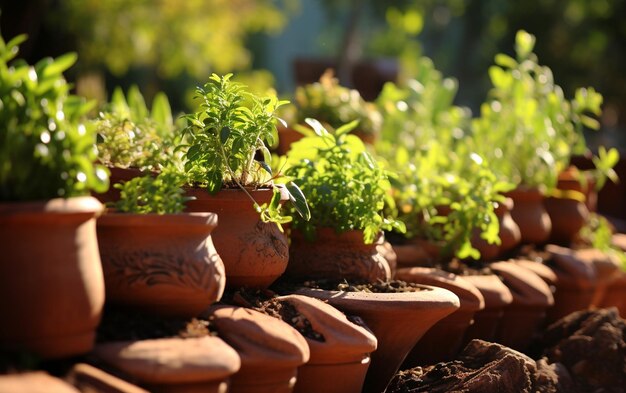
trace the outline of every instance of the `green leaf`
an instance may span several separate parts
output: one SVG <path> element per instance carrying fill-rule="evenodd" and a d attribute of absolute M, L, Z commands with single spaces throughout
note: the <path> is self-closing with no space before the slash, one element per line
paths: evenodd
<path fill-rule="evenodd" d="M 293 182 L 290 182 L 285 185 L 289 194 L 290 201 L 293 203 L 294 207 L 298 213 L 304 220 L 309 221 L 311 217 L 311 213 L 305 196 L 301 189 Z"/>
<path fill-rule="evenodd" d="M 220 142 L 225 145 L 230 135 L 231 131 L 229 127 L 223 127 L 220 132 Z"/>
<path fill-rule="evenodd" d="M 270 166 L 267 162 L 261 161 L 257 161 L 260 166 L 271 176 L 272 174 L 272 170 Z"/>
<path fill-rule="evenodd" d="M 353 130 L 358 126 L 359 122 L 359 120 L 354 120 L 350 122 L 341 126 L 335 130 L 335 134 L 338 136 L 349 133 L 349 132 Z"/>
<path fill-rule="evenodd" d="M 77 60 L 77 53 L 68 53 L 58 57 L 44 69 L 43 74 L 44 77 L 50 77 L 62 74 L 66 70 L 70 68 Z"/>
<path fill-rule="evenodd" d="M 316 135 L 320 136 L 324 136 L 329 135 L 329 133 L 325 128 L 318 120 L 311 118 L 306 118 L 305 121 L 308 125 L 312 127 Z"/>
<path fill-rule="evenodd" d="M 144 99 L 139 89 L 136 85 L 133 85 L 129 88 L 127 96 L 127 100 L 131 115 L 131 118 L 133 121 L 138 123 L 144 121 L 149 115 L 147 107 Z"/>
<path fill-rule="evenodd" d="M 152 104 L 151 118 L 158 123 L 162 125 L 173 125 L 173 118 L 170 105 L 167 96 L 162 92 L 160 92 L 155 95 Z"/>

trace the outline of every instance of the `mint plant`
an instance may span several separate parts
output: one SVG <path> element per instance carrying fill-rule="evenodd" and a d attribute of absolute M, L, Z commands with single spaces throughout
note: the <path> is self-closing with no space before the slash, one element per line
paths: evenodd
<path fill-rule="evenodd" d="M 26 35 L 20 35 L 7 42 L 0 36 L 0 200 L 14 201 L 21 200 L 39 200 L 61 197 L 67 198 L 75 196 L 87 195 L 90 191 L 103 192 L 108 189 L 108 174 L 104 167 L 96 164 L 95 135 L 82 121 L 94 105 L 70 93 L 71 85 L 64 79 L 63 72 L 75 63 L 77 56 L 72 52 L 54 59 L 46 58 L 32 65 L 15 58 L 19 51 L 19 45 L 26 40 Z"/>
<path fill-rule="evenodd" d="M 301 180 L 302 191 L 306 194 L 311 213 L 311 219 L 307 221 L 298 216 L 294 216 L 292 227 L 301 231 L 308 240 L 314 240 L 317 227 L 330 227 L 339 233 L 351 230 L 362 230 L 364 234 L 364 243 L 369 244 L 375 240 L 381 231 L 394 229 L 400 232 L 406 230 L 402 223 L 384 214 L 385 205 L 394 203 L 389 196 L 390 184 L 388 179 L 389 173 L 379 166 L 365 148 L 364 144 L 358 137 L 348 134 L 356 125 L 356 120 L 340 127 L 331 133 L 317 120 L 307 118 L 306 122 L 314 129 L 314 134 L 307 136 L 295 143 L 287 155 L 287 167 L 285 174 Z"/>
<path fill-rule="evenodd" d="M 272 158 L 266 144 L 273 144 L 277 121 L 276 110 L 288 102 L 278 100 L 275 96 L 261 97 L 245 91 L 244 86 L 231 80 L 232 73 L 221 77 L 214 73 L 203 86 L 196 89 L 196 97 L 201 100 L 199 111 L 184 116 L 188 123 L 182 134 L 184 141 L 176 148 L 184 151 L 186 182 L 192 186 L 202 187 L 212 194 L 219 192 L 222 188 L 239 188 L 248 195 L 263 220 L 279 223 L 289 222 L 290 218 L 280 214 L 280 192 L 273 184 L 274 175 L 270 166 Z M 294 182 L 289 182 L 285 187 L 297 211 L 306 219 L 310 216 L 303 193 Z M 247 190 L 264 187 L 274 187 L 274 197 L 268 205 L 260 206 Z"/>

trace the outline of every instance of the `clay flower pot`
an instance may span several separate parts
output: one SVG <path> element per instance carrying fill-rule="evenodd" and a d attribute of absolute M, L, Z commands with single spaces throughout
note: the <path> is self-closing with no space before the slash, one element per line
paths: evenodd
<path fill-rule="evenodd" d="M 290 261 L 285 274 L 294 280 L 311 279 L 333 279 L 364 280 L 368 282 L 374 282 L 378 280 L 387 281 L 391 278 L 391 272 L 389 264 L 379 249 L 376 241 L 371 244 L 364 244 L 362 231 L 354 230 L 338 234 L 331 228 L 318 228 L 315 241 L 310 242 L 298 231 L 292 230 L 290 252 Z"/>
<path fill-rule="evenodd" d="M 304 137 L 304 135 L 297 131 L 289 127 L 285 127 L 280 124 L 277 128 L 278 134 L 278 144 L 276 148 L 276 152 L 280 155 L 285 155 L 290 149 L 291 145 Z"/>
<path fill-rule="evenodd" d="M 299 393 L 360 393 L 370 364 L 370 354 L 377 349 L 377 339 L 368 329 L 350 322 L 345 315 L 333 307 L 317 299 L 300 295 L 288 295 L 276 298 L 277 301 L 290 303 L 305 318 L 310 322 L 312 329 L 322 335 L 323 341 L 312 339 L 305 336 L 310 352 L 310 360 L 299 368 L 294 392 Z"/>
<path fill-rule="evenodd" d="M 407 356 L 401 368 L 403 369 L 412 368 L 419 365 L 427 365 L 449 360 L 455 357 L 462 347 L 464 335 L 467 329 L 473 322 L 474 314 L 485 306 L 483 297 L 475 286 L 461 277 L 438 269 L 419 267 L 400 269 L 397 273 L 396 278 L 403 281 L 440 287 L 450 290 L 460 298 L 460 308 L 442 319 L 430 328 L 422 338 L 413 348 Z"/>
<path fill-rule="evenodd" d="M 120 198 L 120 190 L 112 186 L 113 185 L 126 182 L 138 177 L 142 177 L 151 174 L 156 175 L 156 173 L 142 170 L 138 168 L 134 167 L 123 168 L 111 166 L 106 166 L 110 173 L 109 178 L 110 187 L 105 193 L 92 193 L 93 196 L 98 199 L 101 203 L 106 204 L 110 202 L 117 202 Z"/>
<path fill-rule="evenodd" d="M 619 276 L 612 280 L 607 287 L 602 298 L 599 302 L 598 307 L 602 308 L 615 307 L 617 308 L 621 318 L 626 319 L 626 272 L 621 272 Z"/>
<path fill-rule="evenodd" d="M 467 328 L 464 339 L 465 345 L 474 339 L 480 339 L 486 341 L 495 341 L 496 337 L 504 312 L 505 308 L 509 307 L 513 300 L 513 296 L 510 289 L 494 274 L 487 274 L 485 275 L 469 275 L 463 276 L 464 280 L 469 282 L 477 288 L 483 297 L 485 305 L 483 309 L 478 311 L 474 315 L 474 323 Z"/>
<path fill-rule="evenodd" d="M 79 393 L 80 391 L 67 383 L 59 379 L 49 375 L 41 371 L 31 372 L 18 374 L 0 375 L 0 392 L 21 393 Z"/>
<path fill-rule="evenodd" d="M 213 305 L 207 313 L 210 317 L 220 337 L 236 350 L 241 360 L 241 368 L 231 379 L 229 393 L 262 393 L 266 392 L 281 393 L 288 393 L 292 391 L 296 382 L 297 369 L 309 360 L 310 354 L 308 345 L 304 338 L 292 327 L 280 320 L 250 309 L 239 307 L 219 305 Z"/>
<path fill-rule="evenodd" d="M 98 344 L 94 350 L 93 355 L 111 368 L 131 378 L 147 389 L 152 392 L 192 392 L 225 393 L 227 389 L 228 378 L 239 369 L 241 363 L 236 351 L 219 338 L 211 336 L 196 338 L 163 338 L 146 340 L 110 342 Z"/>
<path fill-rule="evenodd" d="M 148 391 L 120 378 L 106 372 L 87 363 L 77 363 L 72 368 L 65 379 L 82 392 L 124 393 L 148 393 Z"/>
<path fill-rule="evenodd" d="M 438 260 L 440 253 L 440 248 L 438 245 L 423 239 L 415 238 L 413 239 L 409 239 L 406 243 L 398 244 L 392 244 L 393 249 L 397 257 L 397 264 L 398 268 L 420 266 L 427 266 L 431 265 Z"/>
<path fill-rule="evenodd" d="M 519 227 L 521 236 L 521 243 L 543 244 L 548 240 L 551 232 L 552 225 L 548 214 L 543 204 L 544 198 L 543 194 L 537 189 L 518 188 L 505 194 L 513 200 L 514 204 L 510 214 Z"/>
<path fill-rule="evenodd" d="M 498 218 L 500 227 L 498 235 L 501 241 L 500 245 L 494 244 L 490 244 L 485 240 L 481 238 L 477 231 L 473 236 L 471 242 L 473 246 L 481 253 L 481 260 L 487 261 L 496 259 L 504 255 L 516 247 L 521 242 L 521 235 L 519 226 L 513 219 L 511 215 L 511 210 L 513 209 L 514 203 L 511 198 L 506 198 L 503 203 L 498 203 L 498 207 L 495 209 L 495 213 Z"/>
<path fill-rule="evenodd" d="M 373 353 L 370 368 L 367 374 L 363 391 L 367 393 L 382 392 L 401 364 L 408 353 L 426 332 L 436 323 L 459 308 L 459 298 L 447 289 L 423 286 L 422 290 L 414 292 L 390 293 L 344 292 L 305 288 L 298 289 L 296 293 L 317 298 L 325 301 L 347 314 L 356 315 L 362 318 L 378 339 L 378 349 Z"/>
<path fill-rule="evenodd" d="M 547 197 L 544 202 L 545 207 L 550 217 L 552 224 L 552 229 L 549 241 L 557 244 L 567 245 L 571 244 L 580 230 L 583 228 L 589 217 L 589 210 L 584 202 L 576 199 L 563 197 Z"/>
<path fill-rule="evenodd" d="M 0 248 L 2 255 L 0 262 L 0 313 L 3 321 L 0 325 L 0 350 L 23 351 L 33 352 L 44 358 L 65 357 L 89 352 L 94 344 L 95 330 L 100 320 L 105 297 L 103 276 L 96 234 L 96 217 L 104 208 L 94 197 L 78 197 L 67 199 L 53 199 L 47 202 L 0 203 Z"/>
<path fill-rule="evenodd" d="M 576 251 L 567 248 L 554 245 L 549 245 L 544 249 L 551 254 L 551 262 L 548 264 L 557 276 L 556 289 L 554 296 L 555 300 L 554 306 L 549 310 L 548 317 L 548 322 L 553 322 L 575 311 L 587 309 L 592 304 L 597 285 L 596 272 L 592 262 L 579 257 Z"/>
<path fill-rule="evenodd" d="M 505 285 L 511 289 L 513 300 L 510 306 L 506 307 L 497 334 L 497 342 L 517 350 L 524 350 L 530 343 L 533 337 L 545 321 L 547 311 L 555 302 L 551 291 L 547 284 L 534 272 L 512 262 L 497 262 L 490 265 L 491 269 L 502 278 Z"/>
<path fill-rule="evenodd" d="M 253 203 L 240 189 L 223 189 L 215 195 L 208 194 L 206 190 L 196 189 L 187 189 L 187 195 L 197 198 L 187 202 L 187 212 L 213 212 L 218 214 L 220 224 L 212 234 L 213 241 L 218 253 L 224 262 L 227 280 L 226 285 L 231 288 L 248 287 L 264 288 L 268 286 L 278 278 L 286 269 L 289 259 L 288 239 L 275 223 L 265 223 L 260 220 L 259 214 L 254 210 Z M 270 189 L 248 191 L 260 205 L 270 202 L 274 192 Z"/>
<path fill-rule="evenodd" d="M 107 300 L 113 303 L 135 307 L 147 312 L 167 316 L 191 317 L 199 315 L 211 304 L 221 298 L 225 284 L 224 266 L 212 243 L 211 234 L 218 224 L 217 215 L 213 213 L 196 213 L 160 215 L 152 214 L 121 214 L 114 213 L 101 216 L 97 224 L 98 238 L 106 286 Z"/>

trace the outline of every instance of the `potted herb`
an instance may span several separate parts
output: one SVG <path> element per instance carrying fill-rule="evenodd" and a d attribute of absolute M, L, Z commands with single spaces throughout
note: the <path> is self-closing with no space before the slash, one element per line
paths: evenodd
<path fill-rule="evenodd" d="M 196 89 L 196 96 L 201 102 L 199 110 L 183 117 L 189 122 L 182 134 L 184 140 L 177 148 L 184 152 L 184 172 L 186 176 L 187 194 L 196 198 L 187 203 L 187 211 L 210 211 L 219 214 L 221 223 L 214 233 L 215 245 L 226 266 L 227 285 L 232 287 L 247 286 L 265 287 L 269 285 L 285 271 L 289 257 L 287 239 L 280 225 L 291 220 L 280 211 L 283 201 L 290 200 L 295 209 L 306 219 L 310 216 L 303 193 L 293 181 L 280 186 L 273 183 L 274 175 L 270 166 L 271 155 L 265 143 L 272 144 L 278 119 L 275 110 L 286 103 L 273 96 L 261 97 L 245 91 L 244 86 L 231 80 L 231 73 L 222 77 L 213 74 L 207 83 Z"/>
<path fill-rule="evenodd" d="M 515 45 L 516 59 L 501 53 L 495 57 L 496 64 L 488 70 L 493 85 L 489 101 L 482 105 L 480 116 L 472 122 L 472 132 L 475 149 L 488 160 L 499 175 L 519 186 L 511 195 L 515 202 L 512 214 L 521 229 L 523 242 L 540 244 L 548 240 L 551 228 L 551 220 L 542 205 L 543 195 L 555 188 L 559 173 L 565 170 L 569 164 L 572 154 L 583 153 L 586 148 L 582 132 L 584 128 L 599 129 L 599 123 L 592 117 L 600 115 L 602 98 L 593 88 L 578 89 L 573 100 L 568 100 L 559 86 L 555 83 L 551 70 L 547 67 L 539 65 L 533 50 L 535 37 L 523 31 L 518 31 Z"/>
<path fill-rule="evenodd" d="M 99 218 L 97 226 L 98 240 L 103 267 L 108 301 L 137 308 L 160 315 L 186 317 L 197 316 L 211 304 L 221 298 L 225 285 L 224 266 L 212 242 L 211 233 L 217 225 L 217 215 L 213 213 L 182 213 L 187 199 L 179 186 L 182 182 L 182 175 L 171 167 L 167 167 L 155 177 L 149 175 L 135 178 L 122 184 L 115 185 L 121 192 L 121 198 L 113 204 L 114 212 L 106 214 Z"/>
<path fill-rule="evenodd" d="M 3 255 L 0 265 L 0 310 L 4 321 L 0 329 L 0 346 L 1 350 L 30 351 L 44 358 L 70 356 L 88 352 L 92 347 L 104 300 L 104 285 L 96 236 L 96 218 L 104 207 L 94 198 L 87 196 L 90 191 L 103 192 L 108 186 L 107 171 L 95 164 L 95 136 L 80 120 L 94 107 L 73 94 L 62 73 L 76 61 L 76 54 L 66 54 L 56 59 L 46 58 L 33 65 L 14 59 L 18 52 L 18 46 L 27 38 L 23 35 L 6 42 L 0 37 L 0 176 L 0 245 Z"/>
<path fill-rule="evenodd" d="M 338 80 L 334 77 L 333 72 L 329 69 L 320 77 L 319 81 L 296 88 L 294 99 L 296 110 L 294 115 L 296 124 L 304 124 L 306 118 L 314 118 L 320 121 L 329 130 L 333 130 L 356 119 L 360 123 L 351 132 L 358 136 L 364 141 L 371 144 L 378 138 L 382 124 L 382 118 L 375 105 L 364 100 L 357 90 L 351 89 L 340 85 Z M 301 135 L 297 131 L 286 128 L 279 128 L 279 152 L 284 154 L 288 151 L 290 143 L 300 139 Z M 280 138 L 288 140 L 289 143 L 282 143 Z"/>
<path fill-rule="evenodd" d="M 99 113 L 97 118 L 90 121 L 97 135 L 98 160 L 104 165 L 108 167 L 111 174 L 111 184 L 116 184 L 149 173 L 156 174 L 165 166 L 180 163 L 180 155 L 173 152 L 176 141 L 175 126 L 167 97 L 162 92 L 156 95 L 149 110 L 141 93 L 134 85 L 129 90 L 126 97 L 119 87 L 114 90 L 110 101 Z M 119 190 L 112 186 L 106 193 L 97 195 L 102 202 L 113 202 L 119 199 Z"/>
<path fill-rule="evenodd" d="M 372 281 L 390 279 L 390 271 L 386 260 L 376 249 L 376 243 L 384 230 L 396 229 L 402 232 L 404 228 L 403 224 L 383 214 L 386 203 L 393 203 L 388 194 L 390 187 L 387 172 L 376 164 L 360 139 L 348 133 L 357 125 L 356 120 L 330 133 L 318 120 L 306 119 L 314 132 L 294 144 L 287 156 L 287 175 L 301 180 L 301 186 L 311 209 L 311 220 L 305 220 L 295 214 L 291 224 L 292 236 L 291 254 L 292 260 L 288 267 L 287 274 L 292 277 L 303 278 L 342 278 Z"/>

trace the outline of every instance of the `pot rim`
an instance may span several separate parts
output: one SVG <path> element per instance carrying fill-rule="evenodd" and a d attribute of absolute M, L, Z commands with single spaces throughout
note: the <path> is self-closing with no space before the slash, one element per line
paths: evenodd
<path fill-rule="evenodd" d="M 125 226 L 178 226 L 182 227 L 191 226 L 203 226 L 214 228 L 218 226 L 218 214 L 210 212 L 177 213 L 173 214 L 144 214 L 130 213 L 108 212 L 99 217 L 97 221 L 98 226 L 116 227 Z"/>
<path fill-rule="evenodd" d="M 54 198 L 47 200 L 25 201 L 0 201 L 0 215 L 8 215 L 30 213 L 47 213 L 56 214 L 79 213 L 94 213 L 101 214 L 104 210 L 104 205 L 95 198 L 91 196 L 78 196 L 67 198 Z"/>

